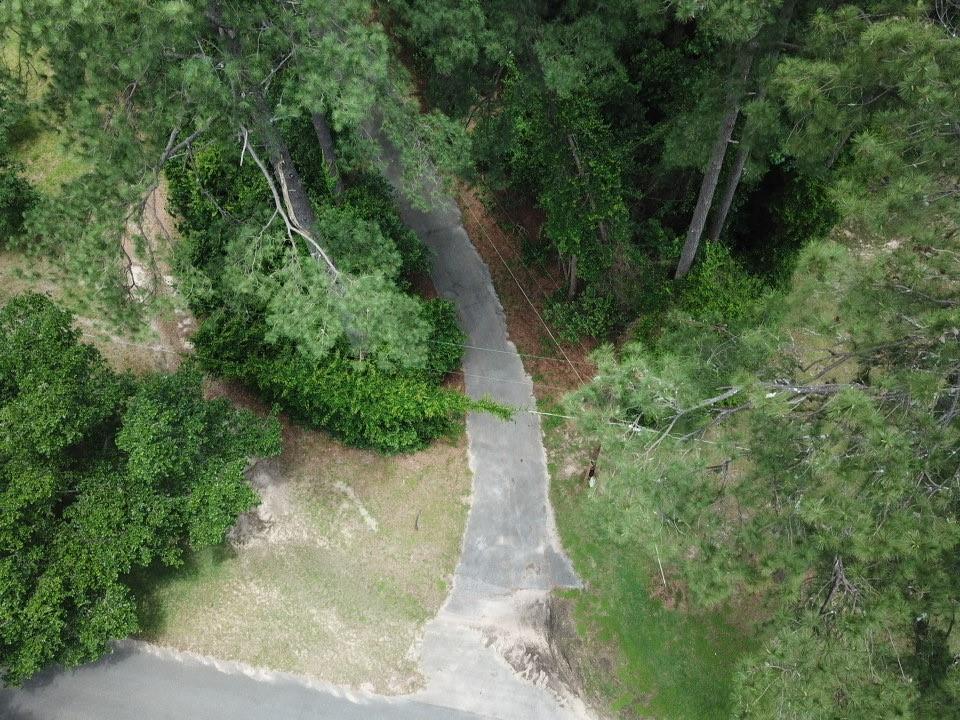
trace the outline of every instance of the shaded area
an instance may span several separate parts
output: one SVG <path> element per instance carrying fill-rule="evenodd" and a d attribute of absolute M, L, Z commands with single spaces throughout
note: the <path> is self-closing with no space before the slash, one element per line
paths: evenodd
<path fill-rule="evenodd" d="M 17 720 L 128 720 L 132 718 L 190 718 L 194 720 L 228 717 L 232 720 L 257 720 L 286 717 L 340 720 L 474 720 L 482 716 L 405 700 L 391 700 L 360 695 L 352 696 L 331 687 L 321 692 L 290 677 L 281 675 L 258 679 L 234 672 L 223 672 L 215 667 L 190 660 L 176 662 L 132 649 L 120 649 L 98 662 L 72 671 L 53 670 L 45 672 L 17 691 L 0 690 L 0 716 Z"/>

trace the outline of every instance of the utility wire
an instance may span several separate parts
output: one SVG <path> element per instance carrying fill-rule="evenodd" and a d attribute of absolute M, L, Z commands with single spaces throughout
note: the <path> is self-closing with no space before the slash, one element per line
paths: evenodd
<path fill-rule="evenodd" d="M 552 281 L 562 286 L 561 281 L 557 279 L 553 271 L 547 265 L 542 257 L 538 257 L 536 263 Z M 527 267 L 529 274 L 544 300 L 548 300 L 548 296 L 534 274 Z M 507 215 L 502 206 L 494 197 L 490 197 L 490 201 L 495 207 L 499 214 L 505 216 Z M 589 351 L 578 336 L 577 342 L 585 354 L 589 354 Z M 497 230 L 501 237 L 506 239 L 506 235 L 500 226 L 496 224 Z M 524 234 L 527 234 L 524 228 Z"/>
<path fill-rule="evenodd" d="M 525 385 L 529 383 L 530 385 L 545 388 L 566 392 L 570 388 L 566 388 L 542 383 L 531 380 L 513 380 L 466 372 L 461 370 L 453 370 L 452 373 L 459 374 L 468 377 L 502 383 L 520 385 Z"/>
<path fill-rule="evenodd" d="M 502 263 L 509 273 L 526 300 L 569 365 L 582 384 L 586 382 L 566 354 L 562 347 L 553 334 L 552 331 L 530 299 L 526 291 L 520 283 L 513 271 L 506 262 L 502 254 L 498 248 L 477 218 L 475 213 L 467 206 L 468 211 L 479 228 L 483 235 L 494 249 Z"/>
<path fill-rule="evenodd" d="M 428 343 L 461 347 L 468 349 L 498 353 L 511 355 L 515 354 L 524 357 L 561 362 L 569 362 L 591 368 L 595 367 L 593 364 L 585 361 L 572 361 L 561 358 L 514 351 L 463 344 L 453 343 L 445 341 L 433 340 L 427 340 Z"/>

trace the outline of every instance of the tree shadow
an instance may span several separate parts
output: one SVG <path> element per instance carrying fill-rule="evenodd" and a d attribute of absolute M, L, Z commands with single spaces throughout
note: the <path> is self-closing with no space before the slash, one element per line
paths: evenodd
<path fill-rule="evenodd" d="M 0 718 L 4 718 L 4 720 L 43 720 L 40 715 L 28 710 L 17 707 L 14 701 L 15 695 L 15 691 L 11 689 L 0 688 Z"/>
<path fill-rule="evenodd" d="M 163 591 L 172 583 L 196 578 L 211 564 L 216 566 L 237 556 L 236 550 L 226 541 L 219 545 L 185 553 L 181 566 L 172 567 L 156 562 L 150 566 L 131 575 L 129 579 L 129 584 L 136 599 L 139 635 L 147 638 L 160 635 L 166 630 L 168 618 L 163 600 Z"/>
<path fill-rule="evenodd" d="M 43 705 L 43 689 L 65 675 L 81 672 L 86 668 L 98 666 L 111 666 L 122 662 L 130 657 L 135 651 L 129 648 L 113 647 L 100 658 L 83 664 L 77 667 L 67 667 L 57 664 L 49 666 L 24 682 L 19 686 L 6 686 L 0 683 L 0 720 L 46 720 L 51 716 L 25 706 L 33 704 Z M 35 694 L 39 700 L 32 699 Z M 62 717 L 59 713 L 55 717 Z"/>

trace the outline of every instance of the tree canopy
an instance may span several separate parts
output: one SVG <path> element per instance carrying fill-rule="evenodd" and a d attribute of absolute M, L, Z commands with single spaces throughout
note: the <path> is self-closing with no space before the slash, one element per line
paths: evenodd
<path fill-rule="evenodd" d="M 544 211 L 543 240 L 562 257 L 570 301 L 586 286 L 615 301 L 619 324 L 663 307 L 671 275 L 685 276 L 700 253 L 701 239 L 722 240 L 753 257 L 762 243 L 768 260 L 764 272 L 795 255 L 796 221 L 825 232 L 840 214 L 867 234 L 928 233 L 933 216 L 948 215 L 956 220 L 958 138 L 955 125 L 960 96 L 956 15 L 945 3 L 872 3 L 850 4 L 751 1 L 661 4 L 635 0 L 608 3 L 433 2 L 391 4 L 400 30 L 427 75 L 427 94 L 439 105 L 476 123 L 475 156 L 487 183 L 537 204 Z M 759 216 L 758 205 L 781 217 L 762 241 L 743 228 Z M 796 204 L 815 206 L 800 214 L 790 209 Z M 497 27 L 518 29 L 498 34 Z"/>
<path fill-rule="evenodd" d="M 960 409 L 957 279 L 960 272 L 960 10 L 955 0 L 831 2 L 800 0 L 344 0 L 175 0 L 163 3 L 38 0 L 3 4 L 0 31 L 15 61 L 0 66 L 0 236 L 57 261 L 93 305 L 123 322 L 161 299 L 166 263 L 200 325 L 194 340 L 202 369 L 245 382 L 304 422 L 384 453 L 413 450 L 456 428 L 466 410 L 504 411 L 441 386 L 462 357 L 463 339 L 450 304 L 417 295 L 417 277 L 429 268 L 426 247 L 404 226 L 379 167 L 378 128 L 398 150 L 407 194 L 423 204 L 433 195 L 424 170 L 457 171 L 482 185 L 494 213 L 531 220 L 520 253 L 525 262 L 554 264 L 564 275 L 542 313 L 564 339 L 596 338 L 598 375 L 566 400 L 578 433 L 597 453 L 597 485 L 587 503 L 609 543 L 657 556 L 658 574 L 671 601 L 700 610 L 747 598 L 759 608 L 758 646 L 738 667 L 732 695 L 737 718 L 943 717 L 960 705 L 957 638 Z M 136 625 L 129 573 L 153 563 L 177 564 L 184 548 L 213 543 L 255 498 L 241 477 L 248 455 L 276 452 L 276 428 L 203 398 L 197 369 L 139 380 L 113 373 L 71 328 L 69 315 L 42 298 L 26 295 L 0 312 L 0 491 L 0 664 L 15 683 L 50 661 L 78 663 Z M 67 135 L 90 172 L 55 193 L 33 191 L 7 150 L 27 110 Z M 171 248 L 147 241 L 143 215 L 153 194 L 166 192 L 179 229 Z M 24 92 L 26 76 L 43 86 L 38 96 Z"/>
<path fill-rule="evenodd" d="M 137 629 L 136 598 L 129 581 L 132 572 L 155 563 L 178 565 L 186 549 L 221 543 L 238 515 L 259 501 L 243 475 L 250 458 L 279 453 L 279 425 L 233 409 L 225 400 L 204 401 L 199 373 L 188 368 L 171 375 L 157 375 L 138 380 L 112 372 L 94 348 L 80 342 L 70 315 L 40 295 L 14 297 L 0 312 L 0 591 L 0 665 L 5 683 L 18 683 L 52 662 L 73 665 L 99 657 L 110 640 L 124 637 Z"/>
<path fill-rule="evenodd" d="M 434 1 L 386 4 L 425 77 L 428 98 L 474 125 L 474 154 L 480 177 L 506 210 L 536 205 L 544 220 L 524 251 L 539 259 L 557 257 L 566 279 L 545 314 L 570 335 L 619 340 L 596 354 L 600 372 L 566 403 L 586 447 L 598 448 L 597 486 L 583 506 L 605 530 L 602 540 L 663 561 L 650 572 L 694 611 L 749 597 L 768 610 L 756 635 L 762 647 L 745 658 L 734 685 L 735 716 L 747 718 L 946 717 L 958 706 L 957 578 L 957 229 L 960 224 L 960 43 L 955 2 L 816 3 L 793 1 L 505 3 Z"/>
<path fill-rule="evenodd" d="M 803 252 L 791 292 L 763 309 L 760 324 L 709 325 L 680 312 L 671 317 L 655 347 L 634 343 L 618 358 L 602 354 L 598 378 L 570 401 L 585 434 L 603 448 L 597 467 L 602 487 L 594 506 L 608 518 L 611 542 L 657 547 L 675 592 L 685 591 L 692 602 L 709 605 L 752 593 L 775 599 L 762 650 L 744 661 L 735 690 L 739 717 L 773 718 L 889 716 L 936 717 L 959 701 L 960 682 L 951 638 L 958 594 L 958 425 L 956 245 L 933 249 L 918 242 L 876 261 L 865 273 L 845 249 L 830 244 L 812 245 Z"/>
<path fill-rule="evenodd" d="M 439 114 L 420 117 L 401 66 L 391 60 L 386 36 L 365 0 L 334 3 L 315 1 L 293 3 L 212 1 L 78 3 L 56 1 L 13 5 L 4 12 L 4 34 L 13 33 L 20 56 L 43 59 L 48 88 L 41 102 L 51 120 L 75 140 L 76 148 L 90 161 L 90 172 L 41 204 L 31 221 L 33 247 L 53 256 L 74 280 L 93 290 L 91 301 L 123 318 L 162 288 L 162 250 L 146 246 L 143 224 L 147 198 L 156 188 L 168 162 L 191 152 L 199 142 L 218 144 L 264 177 L 273 214 L 252 218 L 249 241 L 255 246 L 257 234 L 268 245 L 279 239 L 289 247 L 268 289 L 283 317 L 276 320 L 277 333 L 310 331 L 330 339 L 368 337 L 372 330 L 403 329 L 392 337 L 403 346 L 392 350 L 385 333 L 378 342 L 388 362 L 416 363 L 426 328 L 414 307 L 386 280 L 390 267 L 353 267 L 343 253 L 343 236 L 366 232 L 329 213 L 317 215 L 281 127 L 298 118 L 309 117 L 313 126 L 296 143 L 312 143 L 322 150 L 332 191 L 339 187 L 339 174 L 371 162 L 379 150 L 366 131 L 376 115 L 412 177 L 430 157 L 442 165 L 458 158 L 461 134 Z M 123 241 L 131 236 L 148 276 L 135 271 Z M 309 250 L 318 268 L 294 260 L 300 246 Z M 323 354 L 332 346 L 313 343 L 311 350 Z M 380 321 L 376 328 L 364 327 L 371 317 Z"/>

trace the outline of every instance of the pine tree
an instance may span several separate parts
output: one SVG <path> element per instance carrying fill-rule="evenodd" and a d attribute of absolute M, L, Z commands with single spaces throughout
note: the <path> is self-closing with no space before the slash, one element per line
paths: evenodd
<path fill-rule="evenodd" d="M 306 313 L 332 333 L 362 335 L 368 331 L 349 327 L 350 318 L 366 317 L 374 306 L 387 324 L 407 329 L 411 344 L 424 337 L 425 325 L 392 285 L 342 272 L 327 238 L 281 127 L 304 114 L 312 119 L 315 133 L 296 142 L 320 143 L 332 189 L 338 189 L 341 159 L 335 156 L 334 133 L 352 146 L 350 156 L 372 163 L 380 147 L 369 139 L 366 125 L 377 114 L 407 168 L 411 191 L 429 156 L 452 159 L 459 152 L 452 126 L 436 114 L 422 119 L 408 92 L 408 80 L 391 57 L 386 36 L 364 0 L 333 4 L 316 0 L 300 3 L 213 1 L 180 1 L 147 6 L 133 2 L 68 6 L 53 0 L 22 6 L 20 16 L 9 20 L 24 39 L 20 52 L 43 56 L 50 66 L 50 88 L 46 101 L 95 169 L 58 196 L 45 201 L 32 218 L 32 230 L 41 250 L 56 258 L 96 303 L 119 314 L 138 310 L 130 298 L 149 299 L 162 283 L 159 256 L 144 242 L 143 213 L 169 162 L 195 151 L 199 143 L 232 146 L 238 160 L 258 168 L 268 189 L 275 216 L 250 233 L 251 241 L 279 231 L 289 243 L 287 276 L 300 272 L 297 256 L 305 247 L 327 275 L 321 284 L 329 301 L 319 303 L 306 291 L 304 279 L 287 284 L 286 314 Z M 144 283 L 124 251 L 124 237 L 132 235 L 139 257 L 153 274 Z"/>
<path fill-rule="evenodd" d="M 957 704 L 960 685 L 951 637 L 959 592 L 955 561 L 960 547 L 957 508 L 960 435 L 960 406 L 956 239 L 942 236 L 936 247 L 917 242 L 865 264 L 837 245 L 824 244 L 808 247 L 797 269 L 792 292 L 778 302 L 762 301 L 765 323 L 719 328 L 677 314 L 653 350 L 640 344 L 628 345 L 620 359 L 602 354 L 598 378 L 574 397 L 571 406 L 590 445 L 604 448 L 597 465 L 596 512 L 609 523 L 611 540 L 657 549 L 667 573 L 698 607 L 720 603 L 735 594 L 766 597 L 774 609 L 760 630 L 763 649 L 745 659 L 736 683 L 737 716 L 746 718 L 941 717 Z M 811 348 L 796 347 L 797 337 L 824 338 Z"/>

